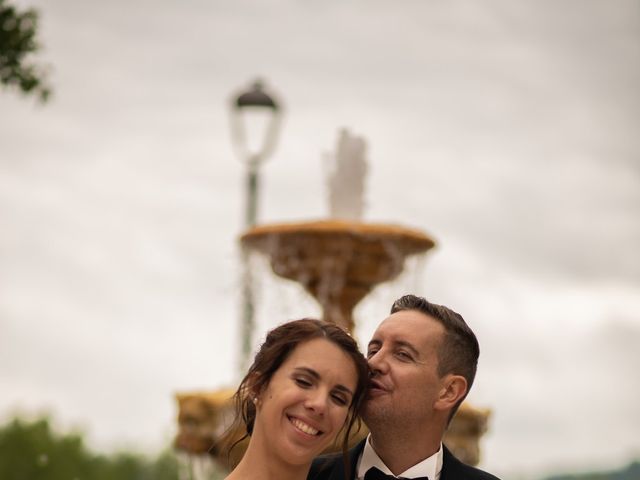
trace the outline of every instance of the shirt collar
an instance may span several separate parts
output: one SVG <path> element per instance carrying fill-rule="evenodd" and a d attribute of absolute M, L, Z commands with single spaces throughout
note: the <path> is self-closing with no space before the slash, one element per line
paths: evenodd
<path fill-rule="evenodd" d="M 398 477 L 410 478 L 421 477 L 427 477 L 431 480 L 439 480 L 443 463 L 443 448 L 441 443 L 438 452 L 416 464 L 400 474 Z M 371 445 L 370 440 L 371 436 L 368 434 L 364 448 L 357 465 L 357 479 L 362 480 L 366 472 L 372 467 L 376 467 L 384 473 L 390 475 L 394 475 L 380 458 Z"/>

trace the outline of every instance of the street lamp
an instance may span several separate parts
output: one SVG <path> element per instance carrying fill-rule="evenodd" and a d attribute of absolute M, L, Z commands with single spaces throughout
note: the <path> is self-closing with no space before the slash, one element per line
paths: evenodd
<path fill-rule="evenodd" d="M 260 166 L 274 151 L 280 124 L 281 110 L 277 102 L 265 92 L 261 81 L 256 80 L 248 91 L 241 93 L 233 98 L 231 109 L 231 130 L 233 143 L 239 157 L 247 167 L 246 188 L 245 225 L 247 229 L 252 228 L 257 222 L 259 179 L 258 171 Z M 254 318 L 254 302 L 252 277 L 249 262 L 249 253 L 246 248 L 241 247 L 243 275 L 242 282 L 241 352 L 240 365 L 241 372 L 246 369 L 251 350 L 252 333 L 255 325 Z"/>
<path fill-rule="evenodd" d="M 249 90 L 240 94 L 234 98 L 231 111 L 231 128 L 233 144 L 239 157 L 247 166 L 245 227 L 250 228 L 256 224 L 257 218 L 257 201 L 259 188 L 258 175 L 258 170 L 261 164 L 273 153 L 279 129 L 280 119 L 280 108 L 277 102 L 264 91 L 262 81 L 256 80 Z"/>

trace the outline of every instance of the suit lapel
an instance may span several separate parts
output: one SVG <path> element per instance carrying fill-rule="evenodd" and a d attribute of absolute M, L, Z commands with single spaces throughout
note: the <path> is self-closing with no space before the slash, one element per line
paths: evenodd
<path fill-rule="evenodd" d="M 465 478 L 461 476 L 463 473 L 461 468 L 462 464 L 455 458 L 447 448 L 447 447 L 443 445 L 443 465 L 441 473 L 440 480 L 454 480 L 458 478 Z"/>
<path fill-rule="evenodd" d="M 365 439 L 352 448 L 348 453 L 350 468 L 350 475 L 349 480 L 355 479 L 357 474 L 357 464 L 365 445 L 366 439 Z M 330 480 L 344 480 L 345 478 L 344 461 L 343 463 L 341 454 L 335 463 L 335 467 L 332 472 Z"/>
<path fill-rule="evenodd" d="M 355 479 L 357 475 L 357 469 L 358 461 L 363 451 L 368 437 L 360 442 L 354 447 L 349 451 L 349 459 L 350 463 L 351 471 L 350 479 Z"/>

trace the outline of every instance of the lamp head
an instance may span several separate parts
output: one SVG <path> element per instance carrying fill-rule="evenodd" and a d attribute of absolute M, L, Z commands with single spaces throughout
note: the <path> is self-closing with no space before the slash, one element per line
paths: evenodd
<path fill-rule="evenodd" d="M 238 110 L 247 107 L 264 107 L 273 109 L 274 111 L 279 109 L 279 107 L 275 100 L 264 91 L 263 87 L 263 83 L 261 80 L 257 79 L 248 91 L 242 93 L 236 98 L 235 105 Z"/>
<path fill-rule="evenodd" d="M 277 101 L 265 92 L 262 81 L 256 79 L 249 89 L 233 98 L 231 109 L 231 122 L 233 143 L 240 157 L 253 169 L 257 169 L 260 163 L 270 156 L 274 149 L 279 130 L 281 108 Z"/>

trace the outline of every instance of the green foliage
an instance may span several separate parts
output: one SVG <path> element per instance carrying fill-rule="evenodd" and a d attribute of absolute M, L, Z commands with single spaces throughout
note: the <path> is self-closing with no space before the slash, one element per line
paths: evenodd
<path fill-rule="evenodd" d="M 4 0 L 0 0 L 0 84 L 7 88 L 17 89 L 25 94 L 35 94 L 43 103 L 48 99 L 51 91 L 46 82 L 46 75 L 43 69 L 26 60 L 29 55 L 38 51 L 41 47 L 36 40 L 36 36 L 38 21 L 38 13 L 33 9 L 28 9 L 21 12 Z"/>
<path fill-rule="evenodd" d="M 91 452 L 85 447 L 82 437 L 78 434 L 58 434 L 51 429 L 48 419 L 40 419 L 30 422 L 19 419 L 15 419 L 0 428 L 0 480 L 71 480 L 75 479 L 106 480 L 177 480 L 179 465 L 174 455 L 168 450 L 152 461 L 138 455 L 129 453 L 119 453 L 112 456 L 98 455 Z"/>

